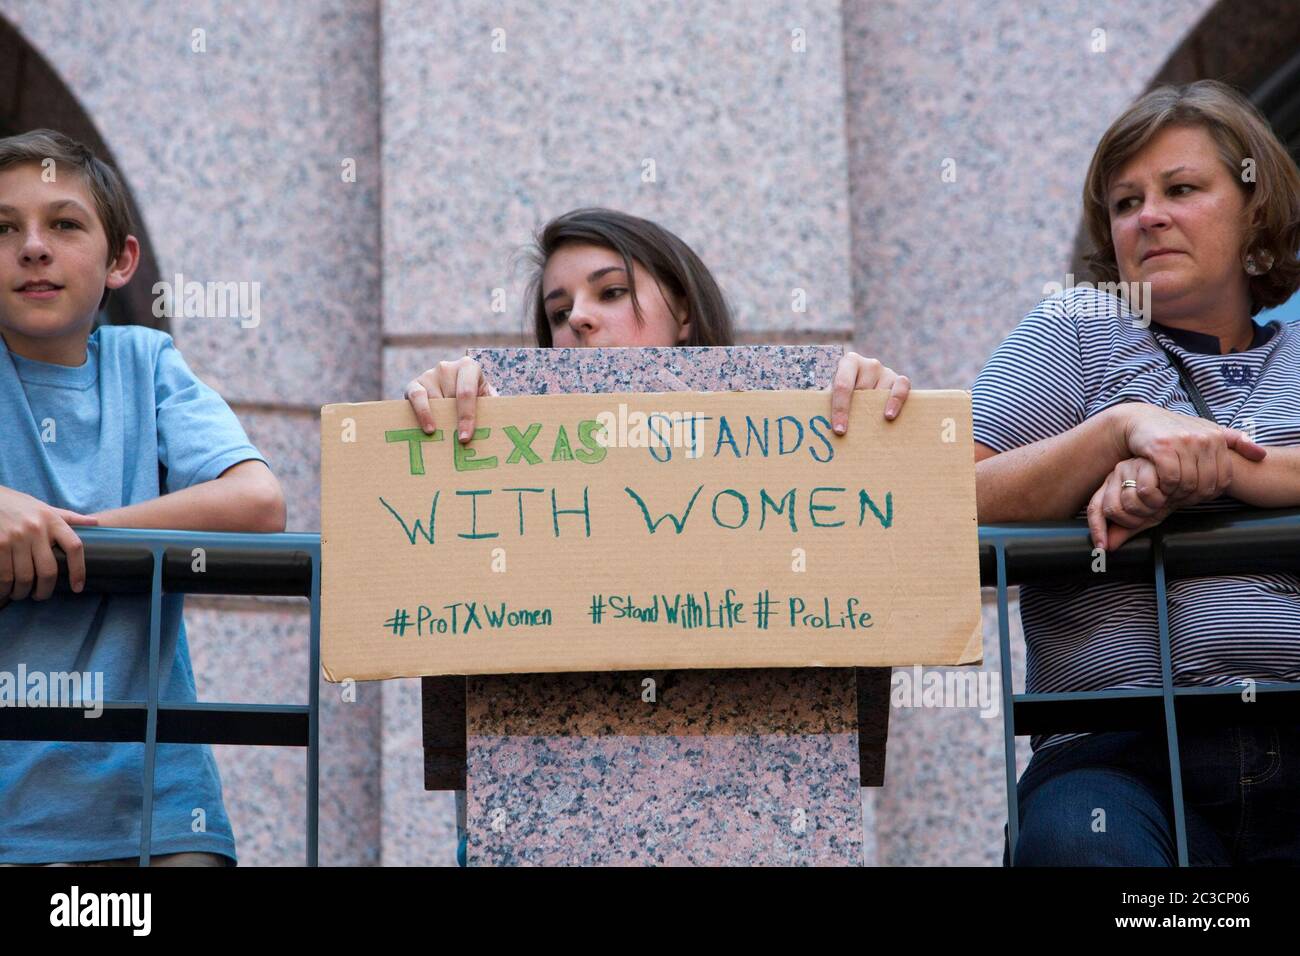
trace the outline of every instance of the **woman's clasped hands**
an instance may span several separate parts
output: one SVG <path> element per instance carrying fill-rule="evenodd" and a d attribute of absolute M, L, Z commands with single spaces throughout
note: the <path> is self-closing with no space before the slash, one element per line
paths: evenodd
<path fill-rule="evenodd" d="M 1094 547 L 1112 551 L 1133 536 L 1159 523 L 1175 510 L 1231 493 L 1234 464 L 1239 458 L 1261 462 L 1268 452 L 1242 431 L 1144 403 L 1133 402 L 1114 406 L 1112 435 L 1121 458 L 1091 498 L 1087 508 L 1087 518 Z"/>

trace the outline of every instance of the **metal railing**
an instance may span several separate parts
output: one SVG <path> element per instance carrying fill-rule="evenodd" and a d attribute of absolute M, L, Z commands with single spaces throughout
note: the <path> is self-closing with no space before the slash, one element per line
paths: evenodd
<path fill-rule="evenodd" d="M 147 866 L 151 858 L 152 810 L 157 744 L 210 744 L 306 747 L 307 866 L 318 863 L 320 539 L 316 534 L 246 534 L 153 530 L 77 528 L 84 545 L 87 577 L 85 592 L 150 595 L 147 699 L 104 702 L 101 716 L 87 721 L 83 707 L 0 707 L 0 739 L 144 743 L 140 865 Z M 309 661 L 307 670 L 309 701 L 304 705 L 159 701 L 160 664 L 160 654 L 162 593 L 218 595 L 297 596 L 310 601 Z M 60 587 L 66 589 L 66 565 L 60 551 Z M 202 570 L 195 570 L 195 549 L 203 549 Z"/>
<path fill-rule="evenodd" d="M 237 534 L 78 528 L 86 549 L 87 591 L 150 594 L 148 699 L 107 702 L 98 720 L 84 720 L 84 709 L 73 707 L 0 708 L 0 739 L 133 742 L 145 744 L 140 864 L 150 860 L 154 768 L 157 743 L 307 747 L 306 791 L 307 865 L 318 863 L 320 539 L 317 534 Z M 1082 521 L 983 526 L 978 530 L 981 586 L 996 588 L 1002 669 L 1009 845 L 1013 861 L 1018 835 L 1016 737 L 1027 735 L 1163 728 L 1167 737 L 1178 863 L 1187 866 L 1187 847 L 1178 739 L 1179 720 L 1274 721 L 1300 715 L 1300 683 L 1258 683 L 1254 703 L 1243 704 L 1240 684 L 1217 688 L 1173 685 L 1167 601 L 1167 580 L 1198 576 L 1297 571 L 1300 567 L 1300 510 L 1178 515 L 1106 555 L 1105 582 L 1154 580 L 1162 683 L 1158 688 L 1026 694 L 1014 694 L 1007 590 L 1014 585 L 1099 584 L 1089 531 Z M 302 596 L 311 602 L 307 704 L 172 703 L 159 701 L 161 597 L 163 593 Z M 204 571 L 193 570 L 194 548 L 204 548 Z"/>
<path fill-rule="evenodd" d="M 979 534 L 981 585 L 997 589 L 998 622 L 1001 657 L 1010 858 L 1013 862 L 1019 830 L 1015 741 L 1017 736 L 1163 728 L 1167 739 L 1178 866 L 1189 865 L 1178 740 L 1179 723 L 1214 721 L 1264 723 L 1300 717 L 1300 683 L 1256 683 L 1254 701 L 1245 703 L 1241 684 L 1218 687 L 1178 686 L 1173 685 L 1167 597 L 1168 580 L 1204 576 L 1277 572 L 1296 573 L 1300 568 L 1300 510 L 1274 511 L 1251 510 L 1175 516 L 1106 555 L 1105 573 L 1093 572 L 1094 550 L 1086 523 L 1076 522 L 981 526 Z M 1161 674 L 1161 687 L 1099 691 L 1013 694 L 1007 587 L 1014 585 L 1095 585 L 1101 583 L 1154 581 Z"/>

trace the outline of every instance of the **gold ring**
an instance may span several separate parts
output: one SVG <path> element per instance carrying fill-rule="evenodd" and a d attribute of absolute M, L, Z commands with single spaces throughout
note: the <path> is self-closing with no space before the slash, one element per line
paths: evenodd
<path fill-rule="evenodd" d="M 1136 488 L 1138 484 L 1137 480 L 1131 479 L 1124 479 L 1121 486 L 1123 488 Z"/>

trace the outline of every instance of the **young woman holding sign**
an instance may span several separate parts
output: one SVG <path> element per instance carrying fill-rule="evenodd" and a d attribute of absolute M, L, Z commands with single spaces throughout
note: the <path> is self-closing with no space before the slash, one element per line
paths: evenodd
<path fill-rule="evenodd" d="M 731 312 L 712 274 L 684 241 L 655 223 L 617 211 L 583 207 L 555 218 L 538 233 L 532 254 L 536 270 L 528 291 L 538 347 L 702 347 L 735 345 Z M 474 434 L 476 397 L 498 395 L 475 360 L 467 356 L 429 369 L 407 384 L 405 394 L 426 434 L 436 430 L 429 399 L 456 397 L 457 438 L 464 443 Z M 831 428 L 839 435 L 847 431 L 852 392 L 857 389 L 888 389 L 884 418 L 896 419 L 909 393 L 910 381 L 875 359 L 851 351 L 840 359 L 831 384 Z M 465 864 L 464 791 L 457 791 L 458 863 Z"/>

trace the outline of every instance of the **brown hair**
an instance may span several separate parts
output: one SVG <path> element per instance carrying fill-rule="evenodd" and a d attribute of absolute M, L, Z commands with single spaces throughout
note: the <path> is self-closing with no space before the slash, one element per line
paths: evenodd
<path fill-rule="evenodd" d="M 133 229 L 133 224 L 126 193 L 120 178 L 113 168 L 95 156 L 92 150 L 83 144 L 59 132 L 47 129 L 39 129 L 0 139 L 0 171 L 28 163 L 42 164 L 47 160 L 54 160 L 56 171 L 62 167 L 70 168 L 82 177 L 91 194 L 108 243 L 108 262 L 112 263 L 120 256 Z"/>
<path fill-rule="evenodd" d="M 1220 157 L 1246 195 L 1244 237 L 1241 259 L 1252 253 L 1265 264 L 1271 255 L 1273 264 L 1264 274 L 1248 277 L 1252 314 L 1287 301 L 1300 285 L 1300 174 L 1294 161 L 1259 111 L 1239 92 L 1218 81 L 1203 80 L 1182 86 L 1161 86 L 1144 95 L 1111 124 L 1096 147 L 1086 178 L 1083 195 L 1085 224 L 1096 251 L 1085 258 L 1099 280 L 1114 282 L 1120 279 L 1110 229 L 1110 212 L 1106 194 L 1111 177 L 1162 129 L 1179 126 L 1204 128 L 1216 142 Z M 1254 181 L 1243 180 L 1243 161 L 1254 160 Z"/>
<path fill-rule="evenodd" d="M 552 332 L 543 301 L 542 276 L 547 261 L 561 246 L 570 243 L 588 243 L 612 250 L 622 256 L 637 322 L 643 322 L 633 274 L 633 259 L 683 303 L 690 322 L 686 346 L 729 346 L 734 344 L 731 311 L 714 277 L 690 247 L 674 234 L 653 222 L 610 209 L 590 207 L 572 210 L 550 221 L 536 234 L 530 257 L 536 270 L 526 292 L 531 304 L 538 346 L 546 348 L 553 347 Z"/>

